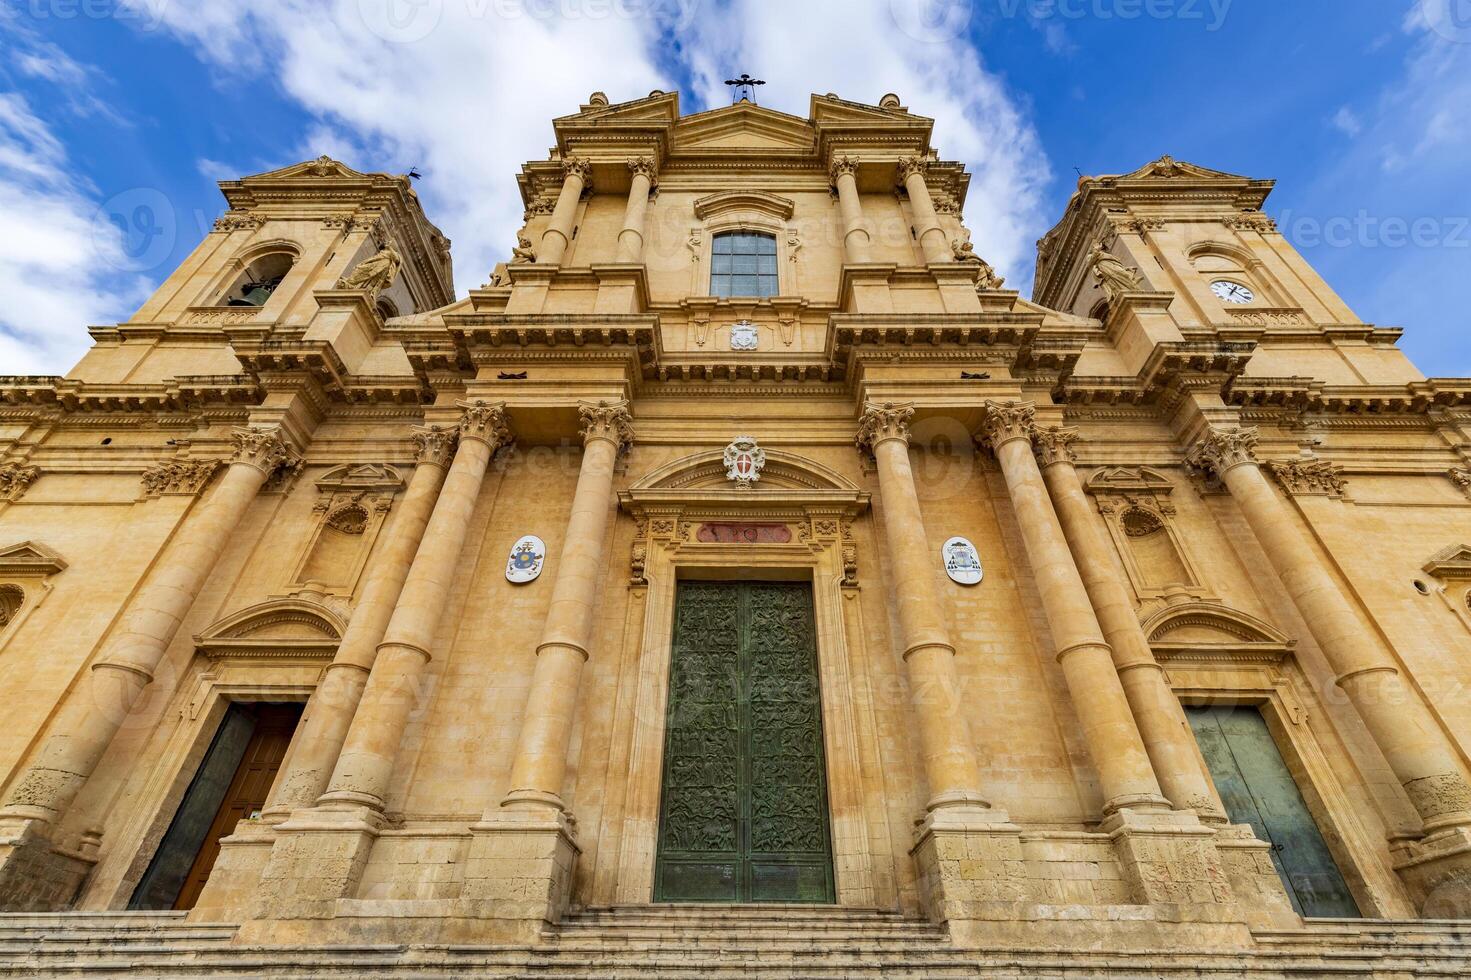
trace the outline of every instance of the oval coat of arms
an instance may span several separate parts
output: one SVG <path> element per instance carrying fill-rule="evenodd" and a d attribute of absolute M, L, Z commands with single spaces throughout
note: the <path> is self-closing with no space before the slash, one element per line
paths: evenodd
<path fill-rule="evenodd" d="M 521 537 L 512 546 L 506 567 L 506 579 L 512 583 L 521 584 L 532 581 L 540 575 L 544 564 L 545 550 L 544 542 L 537 536 L 528 534 Z"/>
<path fill-rule="evenodd" d="M 959 584 L 970 586 L 980 583 L 983 577 L 983 570 L 977 549 L 967 538 L 956 536 L 947 540 L 942 547 L 942 558 L 947 576 Z"/>

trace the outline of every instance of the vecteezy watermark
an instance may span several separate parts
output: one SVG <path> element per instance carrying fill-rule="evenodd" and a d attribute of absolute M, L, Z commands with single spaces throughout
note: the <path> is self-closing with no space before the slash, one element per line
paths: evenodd
<path fill-rule="evenodd" d="M 1144 19 L 1201 22 L 1209 33 L 1222 29 L 1234 0 L 979 0 L 899 0 L 890 0 L 891 17 L 901 33 L 921 42 L 942 43 L 960 37 L 967 31 L 977 11 L 1005 19 L 1024 18 L 1034 23 L 1058 20 L 1130 21 Z"/>
<path fill-rule="evenodd" d="M 1279 230 L 1297 247 L 1420 249 L 1442 248 L 1471 249 L 1471 216 L 1424 216 L 1412 218 L 1373 215 L 1365 209 L 1355 214 L 1324 218 L 1283 212 L 1278 222 Z"/>
<path fill-rule="evenodd" d="M 22 10 L 33 19 L 62 21 L 111 19 L 126 22 L 144 31 L 156 30 L 162 22 L 169 0 L 67 0 L 24 0 Z"/>
<path fill-rule="evenodd" d="M 153 188 L 133 188 L 114 195 L 101 205 L 93 217 L 93 242 L 97 253 L 105 262 L 122 271 L 140 272 L 157 268 L 170 256 L 177 237 L 177 226 L 175 209 L 167 196 Z"/>
<path fill-rule="evenodd" d="M 1471 0 L 1419 0 L 1420 10 L 1428 27 L 1436 33 L 1449 40 L 1459 43 L 1471 43 Z"/>
<path fill-rule="evenodd" d="M 443 23 L 447 15 L 453 21 L 494 19 L 504 21 L 526 20 L 569 23 L 618 19 L 651 19 L 676 32 L 689 27 L 701 0 L 356 0 L 357 14 L 370 34 L 390 43 L 414 43 L 427 37 Z"/>

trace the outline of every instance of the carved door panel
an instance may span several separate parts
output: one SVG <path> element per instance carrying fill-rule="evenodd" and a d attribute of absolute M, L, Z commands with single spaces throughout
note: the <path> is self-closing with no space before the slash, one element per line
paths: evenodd
<path fill-rule="evenodd" d="M 691 582 L 679 585 L 674 629 L 655 891 L 655 901 L 725 901 L 832 902 L 834 894 L 811 589 L 801 583 Z"/>
<path fill-rule="evenodd" d="M 1216 787 L 1233 823 L 1251 824 L 1258 838 L 1273 845 L 1272 859 L 1297 912 L 1309 917 L 1359 917 L 1359 910 L 1259 711 L 1246 706 L 1187 707 L 1190 721 Z"/>

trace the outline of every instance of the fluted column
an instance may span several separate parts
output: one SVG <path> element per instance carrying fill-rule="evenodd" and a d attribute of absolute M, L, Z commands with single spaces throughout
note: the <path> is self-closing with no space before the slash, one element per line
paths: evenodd
<path fill-rule="evenodd" d="M 1210 822 L 1225 822 L 1226 816 L 1201 764 L 1192 729 L 1162 667 L 1156 661 L 1105 538 L 1100 531 L 1077 471 L 1071 446 L 1077 436 L 1076 430 L 1054 427 L 1034 433 L 1035 449 L 1056 513 L 1093 608 L 1112 651 L 1114 665 L 1160 786 L 1176 809 L 1192 809 Z"/>
<path fill-rule="evenodd" d="M 559 265 L 569 247 L 576 220 L 576 211 L 583 192 L 591 181 L 591 167 L 585 160 L 570 158 L 563 162 L 564 180 L 552 214 L 536 254 L 538 264 Z"/>
<path fill-rule="evenodd" d="M 1105 797 L 1104 814 L 1127 808 L 1167 808 L 1114 666 L 1112 652 L 1101 631 L 1033 454 L 1034 408 L 1029 404 L 987 402 L 983 433 L 1000 463 L 1064 677 Z"/>
<path fill-rule="evenodd" d="M 565 810 L 561 795 L 581 671 L 586 660 L 596 609 L 599 583 L 605 578 L 605 543 L 612 501 L 614 468 L 619 453 L 632 441 L 633 433 L 626 402 L 580 405 L 584 451 L 550 604 L 536 656 L 527 702 L 511 767 L 509 791 L 501 806 L 539 806 Z"/>
<path fill-rule="evenodd" d="M 838 193 L 841 217 L 843 223 L 845 259 L 848 264 L 862 264 L 870 261 L 870 236 L 864 224 L 862 208 L 856 181 L 857 159 L 841 155 L 834 160 L 830 168 L 830 178 Z"/>
<path fill-rule="evenodd" d="M 511 440 L 503 403 L 474 402 L 465 405 L 458 432 L 459 444 L 377 650 L 360 704 L 354 714 L 325 795 L 320 796 L 319 804 L 351 804 L 382 810 L 403 734 L 445 605 L 488 464 L 497 450 Z"/>
<path fill-rule="evenodd" d="M 236 451 L 226 472 L 196 513 L 189 516 L 148 581 L 131 601 L 120 627 L 91 668 L 91 676 L 74 690 L 50 725 L 46 740 L 28 770 L 14 783 L 0 818 L 52 824 L 65 812 L 95 768 L 149 681 L 246 511 L 269 475 L 295 455 L 276 426 L 236 428 L 232 434 Z"/>
<path fill-rule="evenodd" d="M 955 259 L 945 233 L 939 222 L 925 178 L 927 161 L 918 157 L 905 157 L 898 162 L 898 175 L 909 197 L 919 243 L 927 263 L 951 262 Z"/>
<path fill-rule="evenodd" d="M 644 226 L 649 197 L 656 178 L 655 164 L 652 158 L 642 157 L 628 160 L 628 167 L 632 173 L 631 184 L 622 227 L 619 233 L 616 261 L 620 263 L 638 263 L 642 261 L 644 242 Z"/>
<path fill-rule="evenodd" d="M 1255 429 L 1210 429 L 1190 452 L 1191 461 L 1216 473 L 1225 483 L 1335 673 L 1338 684 L 1350 698 L 1429 831 L 1471 824 L 1471 792 L 1453 749 L 1423 701 L 1406 682 L 1395 663 L 1362 628 L 1352 606 L 1315 553 L 1314 546 L 1265 478 L 1255 457 Z"/>
<path fill-rule="evenodd" d="M 312 806 L 325 790 L 348 733 L 381 642 L 425 532 L 456 443 L 457 431 L 454 427 L 430 425 L 416 428 L 411 435 L 418 449 L 417 464 L 395 518 L 389 538 L 370 569 L 361 594 L 334 658 L 308 703 L 303 720 L 293 738 L 293 750 L 278 781 L 276 794 L 264 813 L 265 820 L 277 823 L 293 810 Z"/>
<path fill-rule="evenodd" d="M 867 404 L 860 419 L 856 441 L 860 449 L 872 453 L 877 466 L 894 601 L 897 606 L 903 654 L 931 799 L 927 809 L 964 805 L 989 806 L 980 793 L 979 764 L 971 732 L 960 707 L 963 702 L 953 646 L 948 637 L 936 583 L 908 453 L 911 405 Z"/>

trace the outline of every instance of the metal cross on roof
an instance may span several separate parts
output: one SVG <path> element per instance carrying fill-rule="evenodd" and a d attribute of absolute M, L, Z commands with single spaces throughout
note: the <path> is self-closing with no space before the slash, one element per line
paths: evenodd
<path fill-rule="evenodd" d="M 744 99 L 754 104 L 756 100 L 754 87 L 765 84 L 764 80 L 750 78 L 749 74 L 743 73 L 738 78 L 725 80 L 725 84 L 733 86 L 733 104 Z"/>

